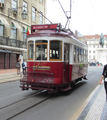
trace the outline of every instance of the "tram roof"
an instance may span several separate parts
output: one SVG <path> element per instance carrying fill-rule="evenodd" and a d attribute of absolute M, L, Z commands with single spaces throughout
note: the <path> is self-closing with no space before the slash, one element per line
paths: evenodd
<path fill-rule="evenodd" d="M 56 37 L 66 37 L 71 38 L 83 44 L 86 44 L 84 43 L 75 37 L 74 33 L 69 29 L 62 29 L 61 24 L 57 23 L 58 24 L 50 24 L 36 25 L 32 25 L 31 28 L 31 34 L 28 35 L 28 38 L 33 37 L 47 37 L 45 36 L 49 37 L 53 37 L 51 36 Z"/>
<path fill-rule="evenodd" d="M 36 25 L 32 25 L 31 28 L 31 33 L 28 37 L 43 36 L 54 36 L 52 35 L 57 36 L 64 36 L 62 37 L 67 36 L 67 37 L 74 36 L 75 37 L 74 33 L 71 31 L 69 30 L 71 29 L 62 29 L 62 27 L 60 23 L 55 23 L 57 24 L 50 24 Z"/>

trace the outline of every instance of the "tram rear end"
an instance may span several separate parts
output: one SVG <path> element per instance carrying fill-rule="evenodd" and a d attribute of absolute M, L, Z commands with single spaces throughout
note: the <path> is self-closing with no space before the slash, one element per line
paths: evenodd
<path fill-rule="evenodd" d="M 62 83 L 63 83 L 63 78 L 62 73 L 63 75 L 62 71 L 63 73 L 62 69 L 63 71 L 62 66 L 63 66 L 62 64 L 64 63 L 51 62 L 53 63 L 47 62 L 39 62 L 31 63 L 33 62 L 28 62 L 28 66 L 32 66 L 32 64 L 35 64 L 35 66 L 31 67 L 27 67 L 27 72 L 25 76 L 24 74 L 24 77 L 20 80 L 21 84 L 21 86 L 19 86 L 23 89 L 21 90 L 26 90 L 30 89 L 35 90 L 47 90 L 49 94 L 50 93 L 61 91 L 64 86 Z"/>
<path fill-rule="evenodd" d="M 83 51 L 82 53 L 81 50 L 81 49 L 84 51 L 86 48 L 87 50 L 86 45 L 73 37 L 71 37 L 72 35 L 72 33 L 62 31 L 60 25 L 61 24 L 51 24 L 49 25 L 32 25 L 31 30 L 32 31 L 27 40 L 28 45 L 27 52 L 28 50 L 27 56 L 28 54 L 27 67 L 27 71 L 20 81 L 22 90 L 26 90 L 30 89 L 35 90 L 47 90 L 49 94 L 50 93 L 61 91 L 66 91 L 72 88 L 71 87 L 70 85 L 72 84 L 72 85 L 80 80 L 86 76 L 87 72 L 87 63 L 85 57 L 86 59 L 86 53 L 85 55 Z M 75 48 L 75 44 L 76 45 L 81 47 L 80 50 L 76 49 Z M 74 64 L 74 62 L 73 58 L 77 60 Z M 78 47 L 76 47 L 76 48 L 80 48 Z M 80 64 L 79 62 L 80 60 Z"/>

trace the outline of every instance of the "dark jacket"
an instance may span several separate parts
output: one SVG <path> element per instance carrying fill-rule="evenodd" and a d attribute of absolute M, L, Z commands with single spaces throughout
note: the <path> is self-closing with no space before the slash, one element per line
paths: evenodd
<path fill-rule="evenodd" d="M 102 74 L 104 77 L 105 79 L 107 76 L 107 64 L 106 64 L 103 69 L 103 73 Z"/>

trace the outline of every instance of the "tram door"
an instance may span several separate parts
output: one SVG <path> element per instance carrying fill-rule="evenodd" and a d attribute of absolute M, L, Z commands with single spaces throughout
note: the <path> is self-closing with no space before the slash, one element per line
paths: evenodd
<path fill-rule="evenodd" d="M 64 73 L 63 76 L 64 74 L 63 79 L 64 84 L 65 83 L 69 81 L 69 44 L 64 44 L 64 68 L 63 71 Z"/>

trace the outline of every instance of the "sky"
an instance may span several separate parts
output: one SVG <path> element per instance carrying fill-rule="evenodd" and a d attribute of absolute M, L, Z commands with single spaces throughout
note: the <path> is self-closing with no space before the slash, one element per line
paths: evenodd
<path fill-rule="evenodd" d="M 69 26 L 69 27 L 75 34 L 75 30 L 79 31 L 81 34 L 86 35 L 93 35 L 98 34 L 100 35 L 102 33 L 107 35 L 107 0 L 72 0 L 71 11 L 71 17 L 70 22 L 67 27 Z M 58 1 L 58 0 L 47 0 L 47 15 L 46 15 L 49 20 L 53 23 L 60 23 L 64 26 L 66 25 L 67 19 Z M 65 11 L 70 11 L 70 0 L 59 0 Z M 70 16 L 70 12 L 66 12 L 68 13 L 68 16 Z"/>

